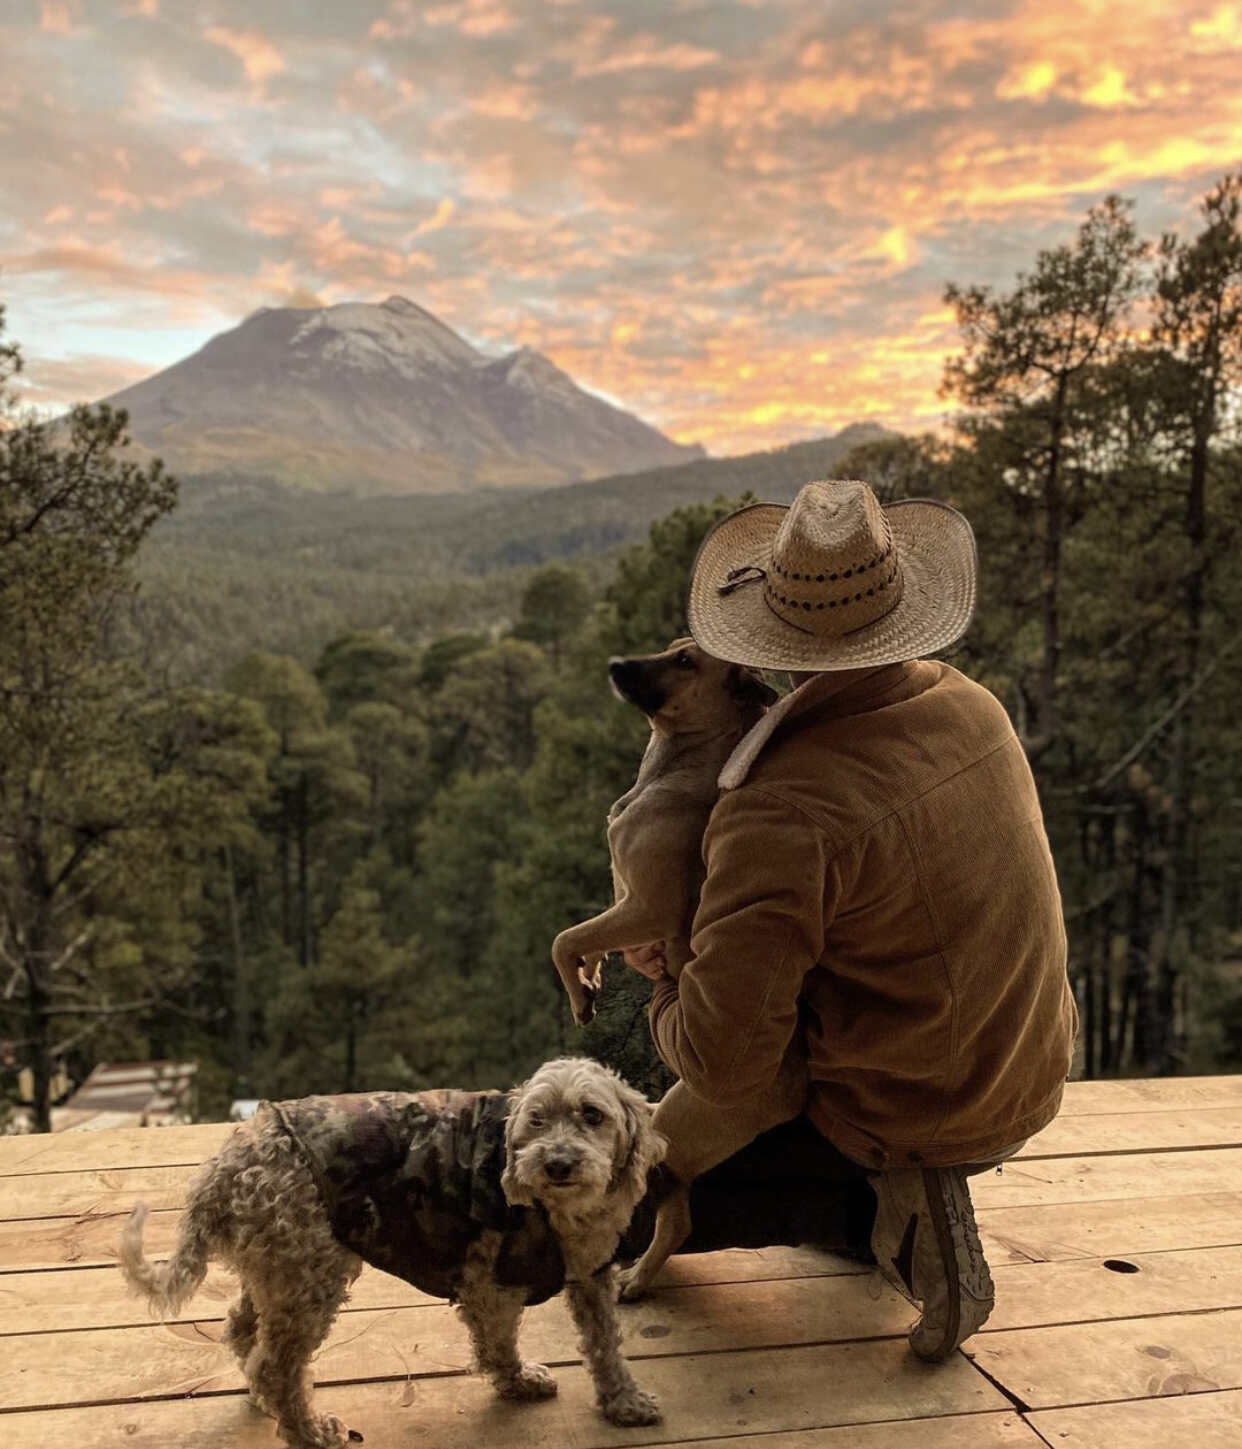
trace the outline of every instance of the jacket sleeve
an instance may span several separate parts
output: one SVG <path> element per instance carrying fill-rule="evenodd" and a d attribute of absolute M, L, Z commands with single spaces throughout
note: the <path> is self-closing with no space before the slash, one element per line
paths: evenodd
<path fill-rule="evenodd" d="M 711 813 L 703 844 L 706 873 L 691 937 L 691 957 L 677 981 L 658 981 L 650 1007 L 651 1034 L 661 1057 L 695 1094 L 723 1106 L 762 1094 L 773 1082 L 798 1022 L 798 998 L 805 974 L 823 955 L 828 903 L 826 899 L 827 845 L 823 831 L 794 805 L 754 785 L 724 794 Z"/>

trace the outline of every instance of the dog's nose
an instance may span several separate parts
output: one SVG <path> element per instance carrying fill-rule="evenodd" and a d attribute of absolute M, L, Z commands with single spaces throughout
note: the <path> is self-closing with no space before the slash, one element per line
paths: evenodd
<path fill-rule="evenodd" d="M 569 1177 L 573 1169 L 573 1163 L 569 1159 L 557 1158 L 550 1158 L 545 1161 L 544 1170 L 548 1178 L 556 1182 L 565 1182 Z"/>

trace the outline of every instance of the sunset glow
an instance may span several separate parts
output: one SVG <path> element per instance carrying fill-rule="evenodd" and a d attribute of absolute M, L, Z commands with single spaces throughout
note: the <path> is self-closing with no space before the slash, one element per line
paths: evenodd
<path fill-rule="evenodd" d="M 0 11 L 0 295 L 27 359 L 26 397 L 46 407 L 104 395 L 178 359 L 259 306 L 410 296 L 482 347 L 536 346 L 574 376 L 678 438 L 721 453 L 779 445 L 865 419 L 905 428 L 935 427 L 945 413 L 937 386 L 957 332 L 941 298 L 947 281 L 1007 284 L 1044 247 L 1068 238 L 1090 204 L 1113 189 L 1133 198 L 1145 233 L 1193 225 L 1195 199 L 1242 157 L 1242 2 L 1001 0 L 994 4 L 699 0 L 643 7 L 618 0 L 358 0 L 348 5 L 240 0 L 16 0 Z"/>

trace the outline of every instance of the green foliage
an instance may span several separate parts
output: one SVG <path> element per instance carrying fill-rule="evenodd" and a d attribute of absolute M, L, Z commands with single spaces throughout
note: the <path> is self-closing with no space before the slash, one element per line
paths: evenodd
<path fill-rule="evenodd" d="M 546 651 L 555 667 L 559 667 L 564 650 L 580 629 L 592 603 L 590 592 L 585 582 L 577 572 L 563 566 L 549 565 L 534 573 L 523 592 L 517 619 L 513 629 L 514 637 L 532 642 Z"/>
<path fill-rule="evenodd" d="M 1224 874 L 1236 866 L 1238 842 L 1233 820 L 1207 803 L 1229 798 L 1239 745 L 1227 698 L 1240 681 L 1233 626 L 1242 580 L 1219 565 L 1233 550 L 1242 491 L 1237 410 L 1227 404 L 1241 382 L 1242 258 L 1237 179 L 1226 178 L 1204 201 L 1204 230 L 1194 239 L 1164 238 L 1155 256 L 1135 234 L 1126 207 L 1114 199 L 1093 211 L 1073 243 L 1041 255 L 1034 274 L 1000 298 L 980 289 L 952 290 L 966 348 L 947 368 L 947 385 L 969 408 L 944 475 L 975 524 L 980 544 L 983 606 L 962 658 L 1009 706 L 1036 767 L 1066 903 L 1074 980 L 1083 1014 L 1083 1067 L 1090 1075 L 1128 1070 L 1160 1072 L 1210 1064 L 1224 1039 L 1204 1029 L 1220 960 L 1237 925 L 1237 899 L 1221 889 Z M 1140 333 L 1131 306 L 1141 295 L 1150 326 Z"/>
<path fill-rule="evenodd" d="M 268 1033 L 275 1049 L 264 1074 L 267 1092 L 281 1096 L 299 1095 L 310 1081 L 326 1092 L 351 1092 L 383 1080 L 397 1089 L 417 1080 L 407 1058 L 410 1042 L 399 1024 L 418 1007 L 420 972 L 417 956 L 407 947 L 392 945 L 386 937 L 381 893 L 368 884 L 369 876 L 385 862 L 377 857 L 355 866 L 342 887 L 338 908 L 321 933 L 316 961 L 306 969 L 286 971 L 268 1013 Z"/>
<path fill-rule="evenodd" d="M 643 538 L 649 525 L 676 508 L 751 492 L 761 498 L 786 502 L 808 478 L 833 476 L 837 463 L 851 448 L 885 436 L 875 425 L 853 425 L 833 437 L 735 458 L 711 459 L 539 491 L 512 489 L 449 495 L 376 498 L 294 492 L 267 483 L 198 476 L 185 484 L 182 506 L 156 530 L 139 563 L 144 591 L 121 624 L 130 640 L 157 649 L 181 681 L 216 684 L 251 649 L 286 655 L 310 665 L 326 640 L 357 630 L 382 632 L 413 647 L 428 649 L 433 689 L 443 677 L 435 660 L 438 644 L 457 631 L 488 640 L 520 619 L 523 595 L 543 565 L 569 565 L 592 595 L 606 578 L 619 551 Z M 566 616 L 582 605 L 577 591 Z M 516 628 L 527 639 L 530 617 Z"/>
<path fill-rule="evenodd" d="M 476 773 L 514 765 L 520 770 L 529 764 L 535 752 L 534 710 L 549 687 L 552 676 L 546 656 L 535 646 L 518 639 L 504 639 L 494 646 L 465 656 L 442 684 L 430 704 L 433 756 L 438 767 L 449 774 L 461 769 Z"/>
<path fill-rule="evenodd" d="M 189 886 L 180 869 L 192 849 L 182 833 L 201 793 L 185 769 L 161 768 L 148 736 L 150 688 L 137 668 L 108 650 L 107 628 L 119 602 L 134 590 L 130 561 L 154 522 L 174 505 L 177 487 L 156 464 L 144 469 L 120 460 L 126 416 L 103 409 L 78 408 L 59 429 L 20 417 L 6 398 L 2 411 L 12 424 L 0 430 L 0 963 L 10 975 L 0 1003 L 0 1027 L 31 1071 L 33 1121 L 47 1128 L 54 1061 L 90 1040 L 102 1025 L 154 999 L 186 961 L 190 927 L 182 909 Z M 149 876 L 142 866 L 157 839 L 172 847 L 157 852 Z M 0 366 L 6 377 L 16 365 L 16 353 L 6 348 Z"/>

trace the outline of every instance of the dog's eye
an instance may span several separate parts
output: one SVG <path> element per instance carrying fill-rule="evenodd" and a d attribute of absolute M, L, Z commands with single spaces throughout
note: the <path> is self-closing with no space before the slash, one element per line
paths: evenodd
<path fill-rule="evenodd" d="M 529 1114 L 527 1118 L 527 1124 L 531 1129 L 540 1130 L 544 1125 L 544 1120 L 539 1114 Z"/>
<path fill-rule="evenodd" d="M 598 1108 L 591 1105 L 586 1105 L 582 1110 L 582 1117 L 584 1122 L 591 1127 L 598 1127 L 604 1120 L 604 1115 Z"/>
<path fill-rule="evenodd" d="M 677 656 L 675 661 L 678 668 L 685 669 L 695 669 L 695 662 L 693 657 L 687 650 L 681 650 Z"/>

